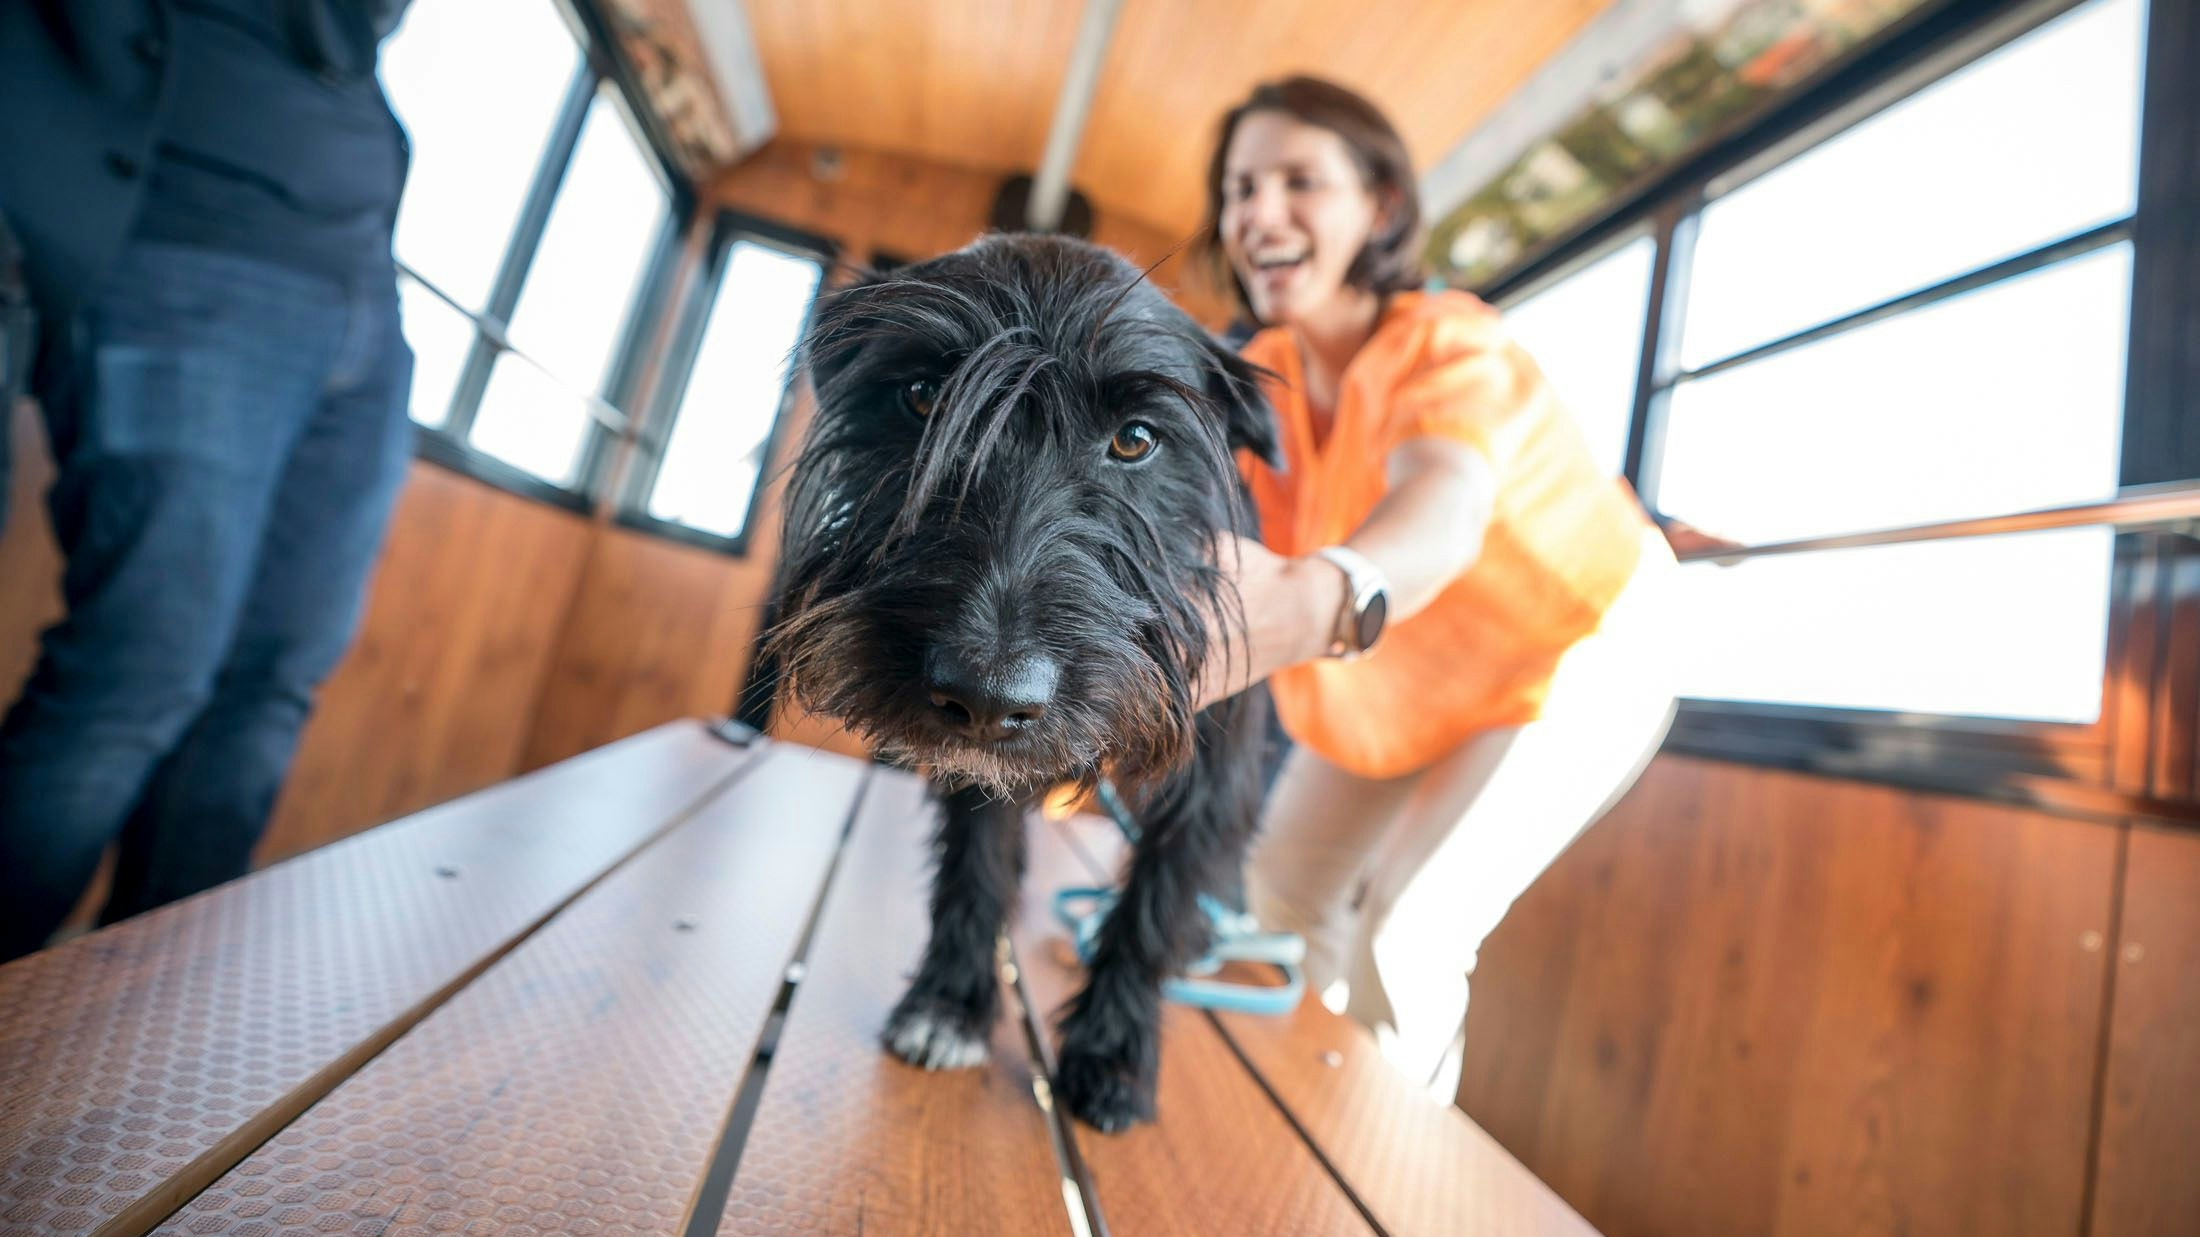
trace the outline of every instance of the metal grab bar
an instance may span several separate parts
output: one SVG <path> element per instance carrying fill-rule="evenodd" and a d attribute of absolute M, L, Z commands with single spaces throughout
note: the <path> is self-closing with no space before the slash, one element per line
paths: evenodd
<path fill-rule="evenodd" d="M 400 259 L 396 261 L 397 271 L 468 320 L 499 352 L 516 358 L 536 371 L 561 393 L 579 403 L 591 418 L 621 439 L 630 435 L 631 427 L 625 414 L 596 395 L 580 392 L 534 357 L 513 345 L 509 339 L 505 323 L 489 315 L 469 309 L 436 284 Z"/>
<path fill-rule="evenodd" d="M 2125 488 L 2114 498 L 2095 502 L 2037 509 L 2011 514 L 1940 521 L 1876 530 L 1805 538 L 1748 546 L 1692 550 L 1676 556 L 1682 561 L 1710 561 L 1726 563 L 1780 555 L 2080 527 L 2109 526 L 2121 529 L 2200 523 L 2200 481 L 2183 481 Z"/>

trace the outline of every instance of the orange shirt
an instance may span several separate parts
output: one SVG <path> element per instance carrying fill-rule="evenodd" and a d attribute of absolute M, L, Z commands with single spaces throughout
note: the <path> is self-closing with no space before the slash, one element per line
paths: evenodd
<path fill-rule="evenodd" d="M 1279 375 L 1265 387 L 1278 415 L 1287 468 L 1279 473 L 1247 457 L 1243 464 L 1268 547 L 1293 556 L 1345 541 L 1386 492 L 1385 464 L 1391 450 L 1412 437 L 1441 436 L 1467 443 L 1489 459 L 1499 487 L 1479 558 L 1424 610 L 1389 627 L 1370 654 L 1353 662 L 1319 660 L 1287 669 L 1269 680 L 1282 722 L 1293 738 L 1348 771 L 1375 778 L 1421 769 L 1477 732 L 1534 720 L 1561 654 L 1595 627 L 1637 568 L 1648 520 L 1626 483 L 1599 472 L 1578 429 L 1527 354 L 1508 338 L 1495 311 L 1469 294 L 1449 292 L 1397 294 L 1344 373 L 1327 438 L 1315 443 L 1296 342 L 1284 328 L 1264 331 L 1246 344 L 1244 357 Z"/>

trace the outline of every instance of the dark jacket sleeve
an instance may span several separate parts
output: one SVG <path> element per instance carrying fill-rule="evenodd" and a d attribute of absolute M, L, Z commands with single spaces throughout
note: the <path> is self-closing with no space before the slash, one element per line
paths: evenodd
<path fill-rule="evenodd" d="M 168 24 L 163 0 L 8 0 L 0 5 L 0 205 L 23 246 L 25 273 L 42 318 L 50 324 L 67 321 L 110 266 L 138 210 L 169 74 Z"/>

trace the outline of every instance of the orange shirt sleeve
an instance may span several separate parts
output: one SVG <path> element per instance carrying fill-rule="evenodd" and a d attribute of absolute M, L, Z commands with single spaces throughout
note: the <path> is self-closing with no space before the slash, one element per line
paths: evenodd
<path fill-rule="evenodd" d="M 1504 331 L 1494 310 L 1475 314 L 1449 313 L 1427 322 L 1416 355 L 1395 386 L 1379 446 L 1384 454 L 1410 438 L 1431 436 L 1453 439 L 1480 450 L 1502 475 L 1526 436 L 1533 432 L 1535 416 L 1550 392 L 1534 361 Z"/>

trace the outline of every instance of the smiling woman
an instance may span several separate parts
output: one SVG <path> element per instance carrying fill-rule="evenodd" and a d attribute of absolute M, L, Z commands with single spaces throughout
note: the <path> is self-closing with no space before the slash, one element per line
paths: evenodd
<path fill-rule="evenodd" d="M 1656 670 L 1664 623 L 1659 598 L 1672 557 L 1629 491 L 1592 454 L 1580 429 L 1492 310 L 1464 292 L 1416 292 L 1418 215 L 1403 143 L 1373 106 L 1332 83 L 1295 77 L 1259 87 L 1223 120 L 1212 164 L 1206 246 L 1226 264 L 1245 309 L 1267 326 L 1244 353 L 1268 371 L 1288 466 L 1246 465 L 1266 547 L 1248 543 L 1238 579 L 1248 614 L 1269 616 L 1252 630 L 1249 678 L 1270 677 L 1282 723 L 1298 744 L 1272 797 L 1247 881 L 1252 908 L 1271 927 L 1307 936 L 1309 983 L 1384 1033 L 1400 1064 L 1449 1093 L 1473 953 L 1516 896 L 1634 779 L 1667 727 L 1673 694 Z"/>

